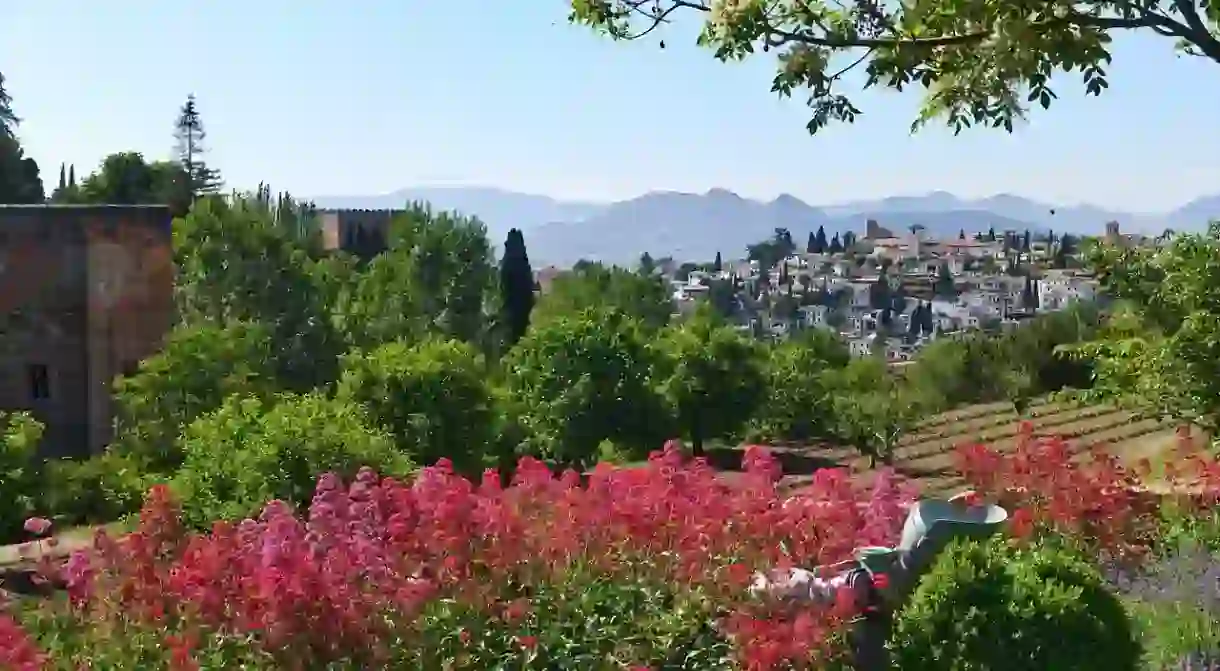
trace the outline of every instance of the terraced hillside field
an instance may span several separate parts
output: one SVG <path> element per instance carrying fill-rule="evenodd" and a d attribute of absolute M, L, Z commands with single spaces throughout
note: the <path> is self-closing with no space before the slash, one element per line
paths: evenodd
<path fill-rule="evenodd" d="M 969 406 L 930 418 L 900 440 L 895 452 L 894 465 L 900 474 L 919 483 L 923 492 L 930 495 L 950 494 L 963 488 L 965 482 L 955 473 L 953 453 L 960 444 L 979 442 L 998 449 L 1011 449 L 1015 446 L 1020 419 L 1008 402 Z M 1130 463 L 1144 457 L 1153 458 L 1176 447 L 1175 424 L 1155 419 L 1141 419 L 1126 411 L 1106 406 L 1087 406 L 1074 403 L 1045 400 L 1030 407 L 1024 418 L 1032 423 L 1035 435 L 1058 435 L 1068 439 L 1079 454 L 1095 443 L 1105 445 L 1110 452 Z M 817 456 L 830 463 L 850 466 L 866 477 L 867 462 L 850 447 L 816 449 Z M 807 478 L 793 469 L 786 469 L 795 484 Z M 785 447 L 781 452 L 805 452 Z M 792 461 L 793 454 L 784 461 Z"/>

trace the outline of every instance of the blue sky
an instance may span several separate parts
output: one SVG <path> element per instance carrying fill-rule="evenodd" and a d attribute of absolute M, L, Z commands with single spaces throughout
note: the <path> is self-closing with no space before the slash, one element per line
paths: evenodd
<path fill-rule="evenodd" d="M 0 5 L 0 67 L 23 123 L 19 134 L 52 183 L 60 162 L 73 162 L 83 174 L 113 150 L 138 150 L 153 158 L 169 157 L 174 113 L 188 93 L 196 93 L 209 135 L 209 158 L 232 186 L 249 187 L 263 180 L 299 195 L 367 195 L 418 185 L 479 184 L 573 199 L 613 200 L 661 189 L 701 191 L 717 186 L 765 199 L 787 191 L 816 204 L 943 189 L 969 197 L 1008 192 L 1064 203 L 1083 201 L 1141 211 L 1167 210 L 1202 194 L 1220 193 L 1220 135 L 1214 122 L 1220 105 L 1220 65 L 1174 55 L 1167 40 L 1153 37 L 1125 39 L 1117 50 L 1111 91 L 1099 100 L 1063 90 L 1061 102 L 1012 134 L 974 130 L 957 137 L 939 128 L 908 134 L 917 96 L 882 92 L 858 96 L 866 117 L 812 138 L 805 133 L 806 110 L 800 101 L 779 102 L 769 91 L 771 64 L 764 60 L 726 66 L 692 44 L 690 30 L 674 29 L 663 52 L 654 44 L 614 44 L 567 23 L 564 0 L 106 0 L 4 0 Z"/>

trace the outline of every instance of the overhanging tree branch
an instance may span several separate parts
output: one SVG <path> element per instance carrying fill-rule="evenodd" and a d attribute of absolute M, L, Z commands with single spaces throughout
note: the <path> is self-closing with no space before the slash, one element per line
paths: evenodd
<path fill-rule="evenodd" d="M 901 47 L 942 47 L 970 45 L 995 35 L 994 27 L 938 36 L 920 36 L 901 34 L 875 4 L 861 0 L 859 8 L 871 18 L 882 24 L 889 37 L 862 37 L 858 35 L 839 33 L 822 22 L 807 2 L 800 3 L 804 16 L 813 25 L 801 30 L 783 29 L 766 20 L 760 26 L 765 46 L 776 48 L 793 43 L 837 49 L 889 49 Z M 1151 29 L 1164 36 L 1179 37 L 1197 46 L 1205 55 L 1220 62 L 1220 43 L 1203 22 L 1192 0 L 1173 0 L 1173 5 L 1183 16 L 1184 23 L 1142 7 L 1124 3 L 1115 3 L 1125 9 L 1130 16 L 1112 17 L 1077 12 L 1030 23 L 1029 29 L 1036 32 L 1079 26 L 1107 30 Z M 713 12 L 710 4 L 685 0 L 621 0 L 617 3 L 607 0 L 597 0 L 597 4 L 609 15 L 621 21 L 635 16 L 644 18 L 648 25 L 637 31 L 627 31 L 622 23 L 608 25 L 609 32 L 617 39 L 634 40 L 647 36 L 670 20 L 671 15 L 680 10 L 691 10 L 706 14 Z"/>
<path fill-rule="evenodd" d="M 1112 32 L 1143 30 L 1174 39 L 1186 54 L 1204 56 L 1220 64 L 1220 34 L 1199 5 L 1206 0 L 1043 0 L 1025 3 L 1008 0 L 926 0 L 913 4 L 874 0 L 572 0 L 571 20 L 591 26 L 619 40 L 636 40 L 651 34 L 683 9 L 704 18 L 699 43 L 712 49 L 720 60 L 739 60 L 761 51 L 781 50 L 771 90 L 784 97 L 804 88 L 813 114 L 807 126 L 812 134 L 832 121 L 852 121 L 860 112 L 848 98 L 833 89 L 846 72 L 864 66 L 868 71 L 862 88 L 881 86 L 900 91 L 917 85 L 927 93 L 913 129 L 934 118 L 942 118 L 958 131 L 979 123 L 1011 130 L 1034 103 L 1047 108 L 1057 96 L 1051 85 L 1058 72 L 1081 72 L 1086 93 L 1099 96 L 1109 86 L 1106 70 L 1111 60 Z"/>

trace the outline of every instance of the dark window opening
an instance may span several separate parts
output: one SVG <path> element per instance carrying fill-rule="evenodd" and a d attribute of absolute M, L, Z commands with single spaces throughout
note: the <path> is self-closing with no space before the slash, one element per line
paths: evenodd
<path fill-rule="evenodd" d="M 28 377 L 30 393 L 31 398 L 35 400 L 45 400 L 51 398 L 51 393 L 48 369 L 46 365 L 42 364 L 30 364 L 28 367 Z"/>

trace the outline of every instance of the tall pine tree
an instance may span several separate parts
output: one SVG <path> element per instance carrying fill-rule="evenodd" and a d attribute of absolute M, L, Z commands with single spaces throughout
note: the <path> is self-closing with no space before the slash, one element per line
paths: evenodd
<path fill-rule="evenodd" d="M 820 225 L 817 230 L 814 238 L 815 250 L 818 254 L 826 253 L 829 245 L 824 227 Z"/>
<path fill-rule="evenodd" d="M 222 185 L 219 171 L 209 168 L 203 158 L 206 134 L 197 106 L 195 97 L 192 93 L 180 109 L 175 125 L 176 150 L 185 182 L 182 188 L 191 201 L 202 195 L 216 193 Z"/>
<path fill-rule="evenodd" d="M 1031 276 L 1026 273 L 1025 281 L 1022 293 L 1022 307 L 1029 312 L 1038 308 L 1038 302 L 1036 290 Z"/>
<path fill-rule="evenodd" d="M 0 73 L 0 203 L 27 204 L 43 202 L 45 196 L 38 166 L 35 160 L 24 155 L 24 151 L 16 135 L 16 129 L 21 120 L 12 112 L 11 99 L 4 87 L 4 76 Z"/>
<path fill-rule="evenodd" d="M 16 134 L 16 129 L 20 122 L 20 120 L 15 114 L 11 106 L 12 100 L 4 87 L 5 79 L 4 75 L 0 72 L 0 137 L 15 138 Z"/>
<path fill-rule="evenodd" d="M 69 203 L 76 202 L 76 198 L 77 190 L 74 183 L 74 172 L 69 176 L 69 168 L 66 164 L 61 163 L 59 174 L 58 185 L 49 197 L 50 201 L 54 203 Z"/>
<path fill-rule="evenodd" d="M 535 304 L 534 277 L 521 231 L 514 228 L 509 231 L 505 243 L 500 268 L 500 292 L 502 304 L 501 315 L 502 322 L 505 326 L 508 346 L 513 346 L 524 336 L 529 324 L 530 314 Z"/>
<path fill-rule="evenodd" d="M 722 259 L 721 254 L 718 250 L 714 259 L 713 270 L 715 272 L 722 272 Z"/>

